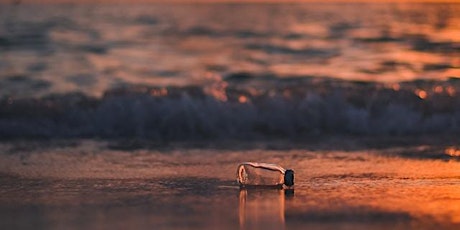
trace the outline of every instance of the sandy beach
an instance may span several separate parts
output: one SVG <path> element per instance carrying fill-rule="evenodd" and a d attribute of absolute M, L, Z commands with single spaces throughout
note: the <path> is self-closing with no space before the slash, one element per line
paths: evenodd
<path fill-rule="evenodd" d="M 441 228 L 446 229 L 455 229 L 459 227 L 460 161 L 456 158 L 446 154 L 443 146 L 412 146 L 362 149 L 357 146 L 342 150 L 323 149 L 317 146 L 291 148 L 284 144 L 270 146 L 246 144 L 246 148 L 215 146 L 185 147 L 180 144 L 154 149 L 145 145 L 134 149 L 117 148 L 109 142 L 99 141 L 76 140 L 54 142 L 34 141 L 2 143 L 0 203 L 1 227 L 5 229 L 120 229 L 127 228 L 150 229 L 302 229 L 306 228 L 323 229 L 406 229 L 410 228 L 425 229 Z M 262 189 L 240 189 L 235 181 L 237 163 L 249 160 L 275 163 L 293 168 L 297 174 L 294 190 Z"/>

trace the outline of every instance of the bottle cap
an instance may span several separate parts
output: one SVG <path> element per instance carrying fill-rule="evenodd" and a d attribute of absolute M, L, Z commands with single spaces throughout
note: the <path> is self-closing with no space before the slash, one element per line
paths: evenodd
<path fill-rule="evenodd" d="M 292 169 L 288 169 L 285 171 L 284 178 L 284 184 L 289 187 L 294 185 L 294 171 Z"/>

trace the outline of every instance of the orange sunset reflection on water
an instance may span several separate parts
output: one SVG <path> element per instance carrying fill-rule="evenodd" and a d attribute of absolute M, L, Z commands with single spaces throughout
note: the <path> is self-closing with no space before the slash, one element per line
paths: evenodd
<path fill-rule="evenodd" d="M 392 83 L 425 79 L 443 80 L 454 77 L 460 77 L 460 19 L 457 13 L 459 4 L 411 4 L 405 3 L 369 4 L 331 4 L 306 3 L 302 4 L 173 4 L 119 5 L 103 4 L 99 5 L 83 4 L 74 6 L 46 4 L 31 7 L 27 4 L 5 5 L 1 20 L 5 23 L 0 47 L 5 55 L 1 55 L 0 79 L 14 79 L 16 75 L 44 83 L 38 87 L 28 81 L 7 80 L 4 94 L 16 96 L 40 96 L 52 93 L 82 92 L 88 95 L 100 96 L 114 87 L 129 85 L 177 86 L 198 85 L 209 81 L 209 75 L 223 79 L 238 73 L 247 73 L 252 76 L 282 79 L 317 77 L 335 78 L 345 80 Z M 60 19 L 56 24 L 47 15 L 51 14 Z M 42 12 L 37 15 L 30 12 Z M 215 95 L 222 101 L 222 96 Z"/>

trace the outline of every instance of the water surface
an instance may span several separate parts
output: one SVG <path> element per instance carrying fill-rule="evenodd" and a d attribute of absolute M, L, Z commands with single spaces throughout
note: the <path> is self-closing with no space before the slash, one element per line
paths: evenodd
<path fill-rule="evenodd" d="M 90 5 L 3 5 L 0 11 L 0 78 L 3 90 L 1 94 L 15 97 L 38 96 L 54 93 L 82 92 L 87 95 L 100 96 L 107 90 L 122 85 L 136 84 L 161 86 L 172 85 L 201 85 L 224 78 L 229 75 L 242 72 L 260 76 L 274 76 L 280 79 L 287 77 L 328 77 L 341 79 L 386 82 L 390 83 L 420 79 L 432 79 L 443 80 L 449 77 L 459 77 L 460 27 L 459 4 L 390 3 L 386 4 L 334 4 L 306 3 L 302 4 L 212 4 Z"/>

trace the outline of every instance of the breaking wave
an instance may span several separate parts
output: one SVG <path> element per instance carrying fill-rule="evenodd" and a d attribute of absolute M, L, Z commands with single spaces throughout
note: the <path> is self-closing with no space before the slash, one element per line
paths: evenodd
<path fill-rule="evenodd" d="M 232 75 L 221 81 L 199 86 L 169 87 L 127 86 L 107 91 L 102 98 L 95 98 L 77 93 L 61 95 L 51 95 L 40 98 L 20 98 L 3 97 L 0 102 L 0 138 L 63 138 L 86 137 L 115 138 L 147 138 L 155 140 L 235 139 L 280 138 L 298 138 L 314 135 L 407 135 L 430 134 L 460 134 L 460 99 L 457 92 L 460 88 L 460 81 L 453 79 L 442 81 L 415 81 L 388 85 L 383 83 L 353 82 L 323 78 L 304 78 L 278 79 L 267 77 L 257 77 L 241 73 Z"/>

